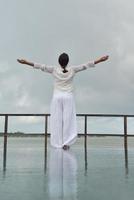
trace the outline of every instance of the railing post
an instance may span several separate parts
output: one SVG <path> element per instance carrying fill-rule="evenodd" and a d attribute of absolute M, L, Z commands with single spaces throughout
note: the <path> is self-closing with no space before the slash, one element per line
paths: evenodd
<path fill-rule="evenodd" d="M 127 116 L 124 116 L 124 135 L 127 136 Z"/>
<path fill-rule="evenodd" d="M 124 143 L 125 157 L 125 164 L 126 172 L 128 175 L 128 149 L 127 136 L 127 116 L 124 116 Z"/>
<path fill-rule="evenodd" d="M 48 122 L 48 115 L 45 115 L 45 171 L 46 173 L 47 165 L 47 136 Z"/>
<path fill-rule="evenodd" d="M 84 127 L 84 140 L 85 154 L 85 170 L 87 170 L 87 115 L 85 115 L 85 119 L 84 122 L 85 120 Z"/>
<path fill-rule="evenodd" d="M 8 125 L 8 115 L 5 115 L 5 120 L 4 133 L 4 141 L 3 154 L 3 169 L 6 170 L 6 165 L 7 151 L 7 139 Z"/>

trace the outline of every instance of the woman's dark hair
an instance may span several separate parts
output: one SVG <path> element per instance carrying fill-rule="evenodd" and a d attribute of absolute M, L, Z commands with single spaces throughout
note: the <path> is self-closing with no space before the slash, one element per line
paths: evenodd
<path fill-rule="evenodd" d="M 69 58 L 68 54 L 64 53 L 62 53 L 59 57 L 58 62 L 59 60 L 59 64 L 63 67 L 67 66 L 68 62 L 69 62 Z"/>

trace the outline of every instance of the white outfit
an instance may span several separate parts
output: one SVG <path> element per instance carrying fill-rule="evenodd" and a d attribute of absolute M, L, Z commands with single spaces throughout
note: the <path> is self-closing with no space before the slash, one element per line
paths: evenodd
<path fill-rule="evenodd" d="M 45 72 L 51 73 L 53 75 L 54 79 L 54 90 L 53 97 L 51 102 L 50 115 L 51 113 L 50 120 L 50 125 L 51 141 L 51 145 L 57 148 L 61 148 L 65 145 L 69 145 L 74 143 L 77 137 L 77 130 L 76 117 L 75 104 L 73 94 L 73 78 L 75 74 L 76 73 L 80 71 L 84 70 L 90 67 L 94 67 L 95 66 L 94 62 L 88 62 L 88 63 L 77 66 L 67 66 L 66 68 L 68 72 L 64 73 L 63 74 L 63 70 L 61 66 L 50 66 L 44 65 L 37 63 L 34 64 L 34 68 L 39 69 L 40 69 Z"/>

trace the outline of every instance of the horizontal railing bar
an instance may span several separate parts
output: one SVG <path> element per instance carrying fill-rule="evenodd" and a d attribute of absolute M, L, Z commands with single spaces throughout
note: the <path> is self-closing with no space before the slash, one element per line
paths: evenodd
<path fill-rule="evenodd" d="M 134 115 L 120 114 L 75 114 L 79 117 L 85 117 L 83 116 L 92 117 L 134 117 Z M 28 113 L 24 114 L 26 113 L 21 114 L 13 113 L 0 113 L 0 116 L 8 116 L 6 115 L 11 116 L 50 116 L 50 114 L 49 113 L 41 114 L 26 114 Z"/>
<path fill-rule="evenodd" d="M 12 116 L 50 116 L 50 114 L 46 114 L 48 113 L 44 114 L 0 114 L 0 116 L 7 116 L 5 115 Z"/>
<path fill-rule="evenodd" d="M 124 116 L 129 117 L 134 117 L 134 115 L 130 115 L 116 114 L 77 114 L 77 116 L 82 117 L 86 116 L 89 117 L 126 117 Z"/>

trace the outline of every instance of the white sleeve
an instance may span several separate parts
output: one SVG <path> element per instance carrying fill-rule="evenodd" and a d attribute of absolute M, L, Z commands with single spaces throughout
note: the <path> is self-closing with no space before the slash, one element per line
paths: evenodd
<path fill-rule="evenodd" d="M 53 72 L 54 66 L 50 66 L 43 64 L 38 63 L 34 63 L 34 64 L 33 68 L 38 69 L 39 69 L 45 72 L 52 73 Z"/>
<path fill-rule="evenodd" d="M 91 61 L 87 62 L 87 63 L 76 66 L 73 66 L 73 68 L 75 72 L 76 73 L 80 71 L 85 70 L 91 67 L 95 67 L 95 65 L 94 61 Z"/>

